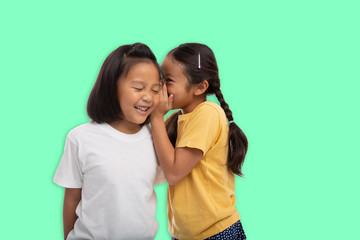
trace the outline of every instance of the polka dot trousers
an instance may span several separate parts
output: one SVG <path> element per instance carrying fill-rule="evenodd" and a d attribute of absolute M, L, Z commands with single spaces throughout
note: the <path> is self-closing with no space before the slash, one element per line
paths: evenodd
<path fill-rule="evenodd" d="M 240 220 L 239 220 L 231 226 L 223 231 L 204 240 L 246 240 L 246 236 L 242 227 Z M 170 239 L 175 240 L 179 240 L 173 237 Z"/>

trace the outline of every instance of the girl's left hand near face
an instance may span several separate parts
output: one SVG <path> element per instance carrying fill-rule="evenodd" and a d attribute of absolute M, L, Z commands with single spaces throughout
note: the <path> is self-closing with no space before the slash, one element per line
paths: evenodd
<path fill-rule="evenodd" d="M 159 102 L 157 106 L 153 111 L 150 116 L 151 117 L 159 116 L 159 117 L 163 118 L 163 117 L 168 111 L 172 109 L 173 100 L 173 96 L 172 93 L 169 97 L 168 94 L 166 84 L 164 84 L 161 88 L 159 94 Z"/>

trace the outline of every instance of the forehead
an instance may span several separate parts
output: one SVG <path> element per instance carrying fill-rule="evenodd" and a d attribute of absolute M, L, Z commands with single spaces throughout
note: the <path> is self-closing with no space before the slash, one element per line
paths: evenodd
<path fill-rule="evenodd" d="M 176 75 L 181 74 L 183 75 L 184 65 L 177 61 L 170 55 L 171 56 L 166 56 L 161 65 L 161 69 L 167 74 L 172 74 Z"/>
<path fill-rule="evenodd" d="M 155 83 L 159 83 L 160 81 L 160 77 L 158 69 L 153 63 L 145 62 L 141 62 L 131 66 L 127 74 L 124 78 L 124 80 L 131 81 L 135 81 Z"/>

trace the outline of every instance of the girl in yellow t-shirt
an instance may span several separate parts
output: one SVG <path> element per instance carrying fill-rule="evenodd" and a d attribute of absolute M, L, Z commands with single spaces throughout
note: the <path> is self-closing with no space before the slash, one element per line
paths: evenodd
<path fill-rule="evenodd" d="M 196 43 L 187 43 L 179 46 L 168 53 L 162 64 L 162 69 L 166 82 L 160 93 L 160 103 L 150 116 L 153 132 L 153 138 L 159 161 L 168 181 L 168 211 L 169 231 L 174 239 L 186 240 L 215 239 L 246 239 L 240 220 L 240 216 L 235 208 L 235 183 L 234 174 L 242 175 L 241 169 L 247 150 L 247 139 L 243 132 L 234 122 L 231 111 L 224 99 L 220 89 L 220 81 L 218 73 L 218 68 L 214 54 L 210 48 L 205 45 Z M 214 93 L 222 106 L 206 101 L 206 95 Z M 163 117 L 171 109 L 182 109 L 169 117 L 164 124 Z"/>

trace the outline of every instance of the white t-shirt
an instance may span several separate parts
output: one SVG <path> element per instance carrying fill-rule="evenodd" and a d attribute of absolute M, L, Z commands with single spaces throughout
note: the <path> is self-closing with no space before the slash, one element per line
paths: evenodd
<path fill-rule="evenodd" d="M 79 126 L 70 131 L 67 137 L 63 156 L 55 174 L 53 181 L 58 185 L 68 188 L 82 188 L 81 199 L 76 209 L 77 219 L 73 229 L 68 236 L 67 240 L 80 239 L 110 239 L 143 240 L 154 239 L 158 228 L 158 223 L 155 219 L 156 203 L 156 195 L 153 188 L 155 184 L 162 184 L 165 180 L 164 174 L 157 164 L 150 127 L 146 125 L 138 132 L 134 134 L 125 134 L 118 131 L 106 123 L 100 124 L 90 122 Z"/>

